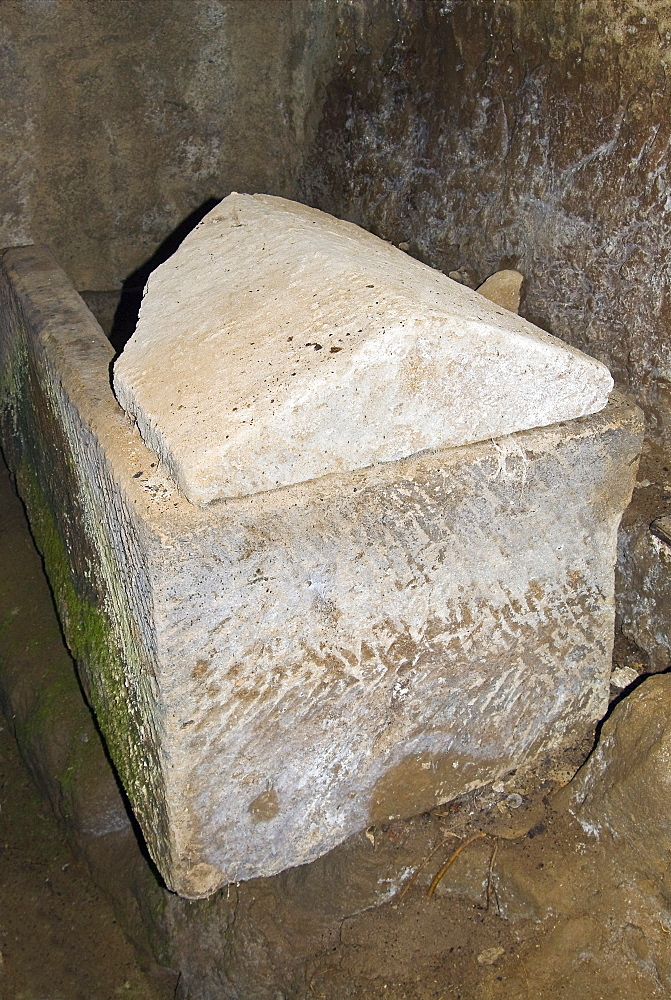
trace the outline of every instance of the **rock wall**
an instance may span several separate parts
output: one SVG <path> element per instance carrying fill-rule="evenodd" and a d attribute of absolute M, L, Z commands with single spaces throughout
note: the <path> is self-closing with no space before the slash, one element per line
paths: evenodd
<path fill-rule="evenodd" d="M 299 187 L 305 201 L 364 226 L 446 272 L 460 270 L 467 283 L 475 285 L 500 268 L 515 267 L 527 276 L 521 314 L 607 363 L 621 387 L 631 390 L 647 410 L 650 431 L 660 443 L 671 440 L 671 348 L 667 333 L 671 319 L 668 279 L 671 204 L 666 183 L 670 140 L 668 67 L 671 60 L 671 9 L 663 0 L 464 0 L 353 0 L 339 5 L 338 68 L 329 85 L 316 140 Z"/>
<path fill-rule="evenodd" d="M 335 9 L 330 4 L 267 0 L 240 3 L 223 0 L 85 0 L 7 0 L 0 16 L 0 163 L 4 180 L 0 197 L 0 247 L 46 242 L 79 290 L 116 289 L 186 217 L 208 199 L 219 199 L 234 189 L 291 195 L 291 182 L 301 162 L 315 118 L 316 74 L 330 57 L 326 41 Z"/>
<path fill-rule="evenodd" d="M 607 363 L 622 388 L 631 390 L 647 410 L 650 432 L 662 444 L 671 440 L 671 347 L 666 336 L 671 310 L 667 288 L 671 206 L 665 184 L 670 142 L 668 65 L 671 61 L 671 12 L 665 0 L 344 0 L 244 0 L 134 0 L 113 4 L 100 0 L 6 0 L 0 22 L 0 104 L 3 114 L 0 155 L 5 181 L 0 198 L 0 246 L 46 242 L 79 290 L 117 289 L 192 212 L 234 190 L 291 196 L 367 227 L 445 272 L 458 271 L 473 286 L 499 268 L 516 267 L 526 275 L 521 314 Z"/>

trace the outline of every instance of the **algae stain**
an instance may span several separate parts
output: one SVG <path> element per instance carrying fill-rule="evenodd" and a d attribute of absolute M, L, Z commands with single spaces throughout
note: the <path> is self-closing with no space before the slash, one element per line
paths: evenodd
<path fill-rule="evenodd" d="M 111 627 L 104 612 L 78 593 L 73 581 L 67 549 L 38 476 L 25 456 L 16 476 L 29 516 L 31 529 L 37 546 L 43 557 L 48 578 L 57 603 L 68 645 L 76 662 L 99 668 L 101 678 L 109 674 L 116 645 Z M 91 701 L 101 720 L 106 739 L 125 786 L 142 776 L 126 773 L 129 755 L 123 751 L 131 737 L 128 715 L 124 711 L 113 711 L 110 703 L 91 689 L 94 670 L 90 669 L 84 674 L 79 672 L 87 698 Z"/>

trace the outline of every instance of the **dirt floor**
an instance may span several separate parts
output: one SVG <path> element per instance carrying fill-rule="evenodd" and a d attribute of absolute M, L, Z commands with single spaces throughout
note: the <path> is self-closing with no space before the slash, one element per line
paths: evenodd
<path fill-rule="evenodd" d="M 427 895 L 429 884 L 456 847 L 469 842 L 449 839 L 405 897 L 343 923 L 333 963 L 317 968 L 309 985 L 312 995 L 337 1000 L 342 997 L 373 998 L 383 996 L 397 1000 L 492 1000 L 507 997 L 541 1000 L 579 998 L 583 1000 L 630 1000 L 669 997 L 662 966 L 668 963 L 667 925 L 661 905 L 651 903 L 634 879 L 629 879 L 574 822 L 555 814 L 537 825 L 538 833 L 512 842 L 487 838 L 471 841 L 454 863 L 431 899 Z M 394 829 L 380 836 L 399 836 Z"/>
<path fill-rule="evenodd" d="M 22 761 L 4 718 L 0 717 L 0 997 L 5 1000 L 168 1000 L 155 992 L 138 965 L 134 952 L 119 927 L 110 903 L 93 882 L 85 864 L 71 853 L 59 824 L 42 799 Z"/>
<path fill-rule="evenodd" d="M 308 964 L 304 988 L 288 993 L 278 990 L 275 997 L 378 1000 L 474 1000 L 576 998 L 583 1000 L 660 1000 L 669 994 L 655 966 L 660 948 L 668 951 L 669 928 L 661 911 L 613 863 L 577 823 L 516 791 L 475 802 L 464 798 L 445 811 L 370 831 L 366 839 L 382 878 L 385 870 L 394 888 L 407 883 L 420 853 L 435 842 L 442 845 L 405 893 L 342 921 L 327 947 Z M 56 821 L 44 807 L 5 726 L 0 733 L 1 805 L 0 946 L 2 953 L 1 1000 L 107 1000 L 126 997 L 138 1000 L 167 1000 L 175 993 L 157 992 L 144 977 L 106 899 L 93 883 L 83 864 L 71 855 Z M 248 935 L 267 933 L 279 947 L 301 929 L 276 919 L 270 895 L 251 885 L 240 894 L 255 905 L 238 916 Z M 519 813 L 522 827 L 533 820 L 530 831 L 514 841 L 494 836 L 496 825 L 510 827 L 511 813 Z M 442 865 L 460 845 L 464 847 L 429 899 L 426 892 Z M 264 986 L 272 969 L 256 967 Z M 248 938 L 250 964 L 257 962 L 253 941 Z M 493 833 L 468 842 L 471 835 L 489 828 Z M 254 995 L 227 991 L 222 983 L 221 997 Z M 305 907 L 302 920 L 320 919 Z"/>

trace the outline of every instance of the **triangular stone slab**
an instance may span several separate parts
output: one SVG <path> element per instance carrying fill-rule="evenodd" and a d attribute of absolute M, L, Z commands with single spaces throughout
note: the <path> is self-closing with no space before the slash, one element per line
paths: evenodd
<path fill-rule="evenodd" d="M 136 331 L 115 365 L 114 386 L 119 403 L 134 417 L 144 441 L 155 451 L 187 498 L 200 505 L 222 498 L 248 495 L 409 456 L 429 449 L 477 442 L 594 413 L 605 405 L 613 383 L 606 367 L 355 225 L 276 196 L 233 194 L 208 214 L 171 257 L 149 277 Z"/>

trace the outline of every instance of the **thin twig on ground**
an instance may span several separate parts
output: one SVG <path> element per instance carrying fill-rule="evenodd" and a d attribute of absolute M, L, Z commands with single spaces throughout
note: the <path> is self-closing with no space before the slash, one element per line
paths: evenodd
<path fill-rule="evenodd" d="M 431 897 L 444 876 L 461 852 L 472 843 L 477 840 L 489 836 L 483 832 L 478 832 L 460 844 L 440 869 L 434 878 L 427 892 L 427 896 Z"/>
<path fill-rule="evenodd" d="M 493 882 L 493 870 L 495 861 L 498 853 L 500 841 L 500 837 L 494 837 L 494 847 L 490 859 L 488 873 L 486 901 L 486 910 L 489 910 L 492 891 L 493 891 L 497 906 L 497 910 L 500 916 L 500 906 L 497 892 Z"/>
<path fill-rule="evenodd" d="M 448 841 L 446 837 L 436 845 L 422 861 L 404 887 L 399 897 L 399 901 L 403 899 L 420 874 L 434 855 L 442 848 L 447 845 Z M 453 837 L 460 839 L 458 835 L 454 833 L 449 833 L 447 837 Z"/>

